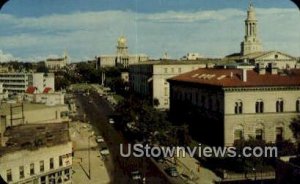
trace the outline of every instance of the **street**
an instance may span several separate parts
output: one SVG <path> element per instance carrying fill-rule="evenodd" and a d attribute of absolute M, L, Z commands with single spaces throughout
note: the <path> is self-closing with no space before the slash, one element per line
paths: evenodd
<path fill-rule="evenodd" d="M 92 93 L 88 96 L 84 96 L 80 94 L 77 95 L 77 100 L 83 108 L 83 110 L 86 114 L 89 121 L 97 128 L 99 132 L 104 138 L 107 144 L 111 154 L 109 160 L 105 163 L 111 179 L 112 183 L 120 184 L 121 183 L 134 183 L 130 178 L 130 174 L 132 171 L 139 170 L 146 178 L 146 183 L 152 183 L 156 184 L 163 183 L 183 183 L 179 177 L 175 178 L 168 177 L 161 169 L 156 166 L 150 158 L 138 158 L 134 157 L 124 158 L 120 156 L 120 144 L 126 144 L 126 141 L 120 132 L 116 131 L 112 125 L 108 123 L 108 116 L 112 115 L 112 109 L 110 105 L 106 100 L 102 98 L 96 93 Z"/>

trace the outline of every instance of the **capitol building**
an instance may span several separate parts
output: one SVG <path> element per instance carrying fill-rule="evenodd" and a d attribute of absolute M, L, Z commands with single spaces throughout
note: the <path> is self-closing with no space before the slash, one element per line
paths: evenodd
<path fill-rule="evenodd" d="M 97 69 L 103 67 L 109 67 L 122 66 L 126 68 L 130 65 L 133 64 L 135 64 L 149 60 L 149 58 L 147 55 L 141 54 L 130 55 L 128 52 L 127 39 L 123 36 L 122 36 L 117 40 L 116 53 L 117 54 L 109 55 L 104 55 L 96 56 L 96 67 Z"/>

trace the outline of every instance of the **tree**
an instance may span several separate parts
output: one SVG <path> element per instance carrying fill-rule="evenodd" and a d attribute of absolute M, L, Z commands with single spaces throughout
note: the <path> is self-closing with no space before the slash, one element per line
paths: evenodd
<path fill-rule="evenodd" d="M 48 73 L 49 71 L 44 62 L 41 62 L 37 64 L 36 72 L 44 73 Z"/>
<path fill-rule="evenodd" d="M 290 125 L 290 127 L 293 133 L 295 140 L 296 138 L 297 148 L 298 148 L 297 153 L 300 154 L 300 116 L 296 117 L 298 118 L 294 118 Z"/>

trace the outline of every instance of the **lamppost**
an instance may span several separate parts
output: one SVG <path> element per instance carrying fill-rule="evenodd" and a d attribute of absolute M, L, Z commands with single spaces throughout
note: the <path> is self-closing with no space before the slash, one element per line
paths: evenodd
<path fill-rule="evenodd" d="M 256 181 L 256 170 L 257 169 L 253 168 L 254 174 L 254 181 Z"/>
<path fill-rule="evenodd" d="M 91 134 L 88 138 L 88 166 L 89 180 L 91 180 L 91 166 L 90 151 L 90 138 L 93 137 L 93 132 L 92 135 Z"/>

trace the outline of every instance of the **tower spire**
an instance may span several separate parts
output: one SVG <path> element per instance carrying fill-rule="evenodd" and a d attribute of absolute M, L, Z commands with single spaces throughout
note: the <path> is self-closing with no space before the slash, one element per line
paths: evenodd
<path fill-rule="evenodd" d="M 247 17 L 245 21 L 245 33 L 244 40 L 241 44 L 241 54 L 244 55 L 249 54 L 254 52 L 258 52 L 262 50 L 262 46 L 259 39 L 257 31 L 257 20 L 255 10 L 252 1 L 250 0 L 249 5 L 249 7 L 247 11 Z"/>

